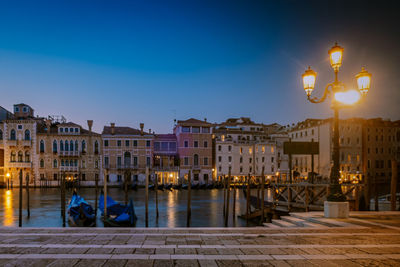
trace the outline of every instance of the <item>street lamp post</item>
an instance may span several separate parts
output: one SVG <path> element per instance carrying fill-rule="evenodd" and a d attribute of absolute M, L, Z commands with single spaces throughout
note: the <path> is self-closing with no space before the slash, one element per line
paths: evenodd
<path fill-rule="evenodd" d="M 346 88 L 346 85 L 338 80 L 338 72 L 342 64 L 343 52 L 343 48 L 336 44 L 329 50 L 330 62 L 335 74 L 335 78 L 334 82 L 327 84 L 323 96 L 319 99 L 310 96 L 314 89 L 317 73 L 315 72 L 309 67 L 302 76 L 304 89 L 307 95 L 307 99 L 312 103 L 321 103 L 325 101 L 329 95 L 331 99 L 331 106 L 334 112 L 333 146 L 333 165 L 330 172 L 330 193 L 327 198 L 328 201 L 335 202 L 344 202 L 347 198 L 343 195 L 339 180 L 340 175 L 339 158 L 339 109 L 350 106 L 358 101 L 361 97 L 365 97 L 370 88 L 371 75 L 363 67 L 360 73 L 356 75 L 358 90 L 351 90 Z"/>

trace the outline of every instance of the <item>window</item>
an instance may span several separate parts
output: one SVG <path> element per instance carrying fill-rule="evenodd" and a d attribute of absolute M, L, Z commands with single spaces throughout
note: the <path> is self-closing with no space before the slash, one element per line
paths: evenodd
<path fill-rule="evenodd" d="M 53 180 L 57 181 L 55 180 L 59 179 L 57 177 L 57 173 L 54 173 L 53 176 Z"/>
<path fill-rule="evenodd" d="M 188 127 L 184 126 L 183 128 L 182 126 L 182 132 L 185 133 L 190 133 L 190 127 Z"/>
<path fill-rule="evenodd" d="M 193 160 L 193 164 L 194 166 L 198 166 L 199 164 L 199 158 L 197 154 L 194 154 Z"/>
<path fill-rule="evenodd" d="M 62 158 L 61 162 L 61 166 L 62 166 L 66 165 L 64 164 L 64 160 Z"/>
<path fill-rule="evenodd" d="M 30 131 L 29 130 L 25 130 L 25 140 L 30 140 Z"/>
<path fill-rule="evenodd" d="M 15 112 L 19 112 L 19 107 L 15 107 Z"/>
<path fill-rule="evenodd" d="M 262 157 L 262 163 L 264 163 L 265 159 L 266 158 Z"/>
<path fill-rule="evenodd" d="M 86 176 L 85 173 L 82 173 L 81 175 L 82 181 L 85 181 L 86 180 Z"/>
<path fill-rule="evenodd" d="M 184 165 L 187 166 L 189 165 L 189 158 L 188 157 L 184 157 Z"/>
<path fill-rule="evenodd" d="M 194 141 L 194 147 L 197 148 L 198 146 L 198 141 Z"/>
<path fill-rule="evenodd" d="M 65 141 L 65 151 L 69 151 L 69 145 L 68 141 Z"/>
<path fill-rule="evenodd" d="M 70 128 L 70 133 L 73 133 L 74 131 L 74 129 L 72 128 Z"/>
<path fill-rule="evenodd" d="M 136 166 L 138 165 L 138 159 L 135 155 L 135 157 L 133 157 L 133 165 Z"/>
<path fill-rule="evenodd" d="M 30 155 L 29 151 L 26 151 L 25 154 L 25 162 L 30 162 Z"/>
<path fill-rule="evenodd" d="M 221 145 L 218 146 L 218 151 L 221 151 Z"/>
<path fill-rule="evenodd" d="M 44 141 L 42 140 L 40 140 L 40 152 L 43 153 L 45 149 L 44 148 Z"/>
<path fill-rule="evenodd" d="M 121 182 L 122 178 L 122 175 L 117 175 L 117 181 L 120 182 Z"/>
<path fill-rule="evenodd" d="M 249 162 L 251 165 L 252 161 L 252 158 L 249 158 Z"/>
<path fill-rule="evenodd" d="M 79 151 L 78 146 L 78 142 L 79 141 L 75 140 L 75 151 Z"/>
<path fill-rule="evenodd" d="M 70 144 L 70 151 L 74 151 L 74 143 L 71 139 Z"/>
<path fill-rule="evenodd" d="M 23 155 L 22 151 L 19 151 L 18 154 L 18 162 L 23 162 Z"/>
<path fill-rule="evenodd" d="M 105 168 L 108 168 L 109 166 L 109 157 L 107 156 L 104 157 L 104 162 Z"/>
<path fill-rule="evenodd" d="M 94 146 L 94 153 L 97 154 L 99 153 L 99 144 L 97 140 L 96 139 Z"/>
<path fill-rule="evenodd" d="M 210 128 L 208 127 L 202 127 L 202 133 L 210 133 Z"/>
<path fill-rule="evenodd" d="M 97 159 L 95 162 L 95 168 L 98 169 L 99 168 L 99 164 L 97 163 L 99 163 Z"/>
<path fill-rule="evenodd" d="M 228 147 L 228 151 L 231 152 L 232 148 L 230 144 Z"/>
<path fill-rule="evenodd" d="M 314 135 L 314 129 L 311 130 L 311 135 Z"/>
<path fill-rule="evenodd" d="M 125 140 L 125 146 L 128 147 L 129 147 L 129 142 L 130 144 L 129 140 Z"/>
<path fill-rule="evenodd" d="M 68 131 L 68 128 L 65 128 L 65 133 L 69 132 Z"/>
<path fill-rule="evenodd" d="M 86 143 L 84 139 L 81 144 L 81 149 L 84 154 L 86 151 Z"/>
<path fill-rule="evenodd" d="M 208 157 L 204 157 L 204 164 L 203 165 L 207 166 L 208 164 Z"/>
<path fill-rule="evenodd" d="M 161 150 L 164 151 L 168 151 L 168 142 L 161 142 Z"/>
<path fill-rule="evenodd" d="M 206 182 L 208 182 L 209 176 L 208 174 L 204 174 L 203 176 L 203 180 Z"/>
<path fill-rule="evenodd" d="M 186 139 L 184 142 L 184 147 L 186 147 L 187 149 L 188 145 L 188 141 Z"/>
<path fill-rule="evenodd" d="M 137 140 L 133 140 L 133 146 L 136 147 L 137 147 L 137 144 L 138 146 Z"/>
<path fill-rule="evenodd" d="M 176 142 L 169 142 L 169 151 L 176 151 Z"/>
<path fill-rule="evenodd" d="M 244 153 L 243 152 L 243 148 L 241 147 L 240 147 L 240 154 Z"/>
<path fill-rule="evenodd" d="M 16 160 L 16 153 L 13 151 L 12 151 L 10 156 L 10 160 L 11 162 L 15 162 Z"/>
<path fill-rule="evenodd" d="M 200 133 L 200 127 L 192 127 L 192 133 Z"/>
<path fill-rule="evenodd" d="M 59 128 L 60 133 L 63 133 L 64 129 L 63 128 Z"/>
<path fill-rule="evenodd" d="M 275 162 L 274 161 L 274 157 L 271 157 L 271 163 Z"/>
<path fill-rule="evenodd" d="M 54 158 L 53 164 L 53 168 L 57 168 L 58 166 L 58 161 L 55 159 Z"/>
<path fill-rule="evenodd" d="M 244 162 L 243 161 L 243 157 L 240 157 L 240 163 Z"/>
<path fill-rule="evenodd" d="M 146 142 L 146 146 L 148 149 L 151 145 L 151 142 L 152 141 L 148 140 Z"/>
<path fill-rule="evenodd" d="M 228 158 L 228 162 L 231 162 L 232 161 L 232 157 L 230 155 Z"/>
<path fill-rule="evenodd" d="M 78 133 L 78 128 L 75 128 L 75 133 Z"/>
<path fill-rule="evenodd" d="M 117 140 L 117 146 L 120 147 L 121 147 L 121 140 Z"/>
<path fill-rule="evenodd" d="M 40 159 L 40 168 L 44 168 L 44 160 L 42 159 Z"/>
<path fill-rule="evenodd" d="M 57 142 L 55 139 L 53 142 L 53 153 L 57 153 Z"/>
<path fill-rule="evenodd" d="M 64 147 L 63 142 L 64 141 L 60 140 L 60 151 L 64 151 Z"/>
<path fill-rule="evenodd" d="M 107 147 L 109 146 L 109 141 L 108 140 L 104 140 L 104 146 Z"/>
<path fill-rule="evenodd" d="M 194 176 L 193 177 L 194 181 L 198 181 L 199 179 L 199 174 L 197 173 L 192 175 Z"/>
<path fill-rule="evenodd" d="M 122 159 L 119 155 L 117 158 L 117 167 L 120 168 L 122 164 Z"/>
<path fill-rule="evenodd" d="M 206 141 L 204 141 L 204 148 L 207 148 L 208 146 L 208 142 Z"/>
<path fill-rule="evenodd" d="M 146 166 L 150 166 L 151 164 L 151 158 L 150 157 L 146 157 Z"/>
<path fill-rule="evenodd" d="M 13 128 L 10 132 L 10 140 L 16 140 L 16 133 L 14 129 Z"/>
<path fill-rule="evenodd" d="M 18 130 L 22 130 L 23 126 L 22 128 L 22 125 L 19 125 L 17 126 Z"/>
<path fill-rule="evenodd" d="M 240 173 L 244 172 L 243 171 L 243 167 L 241 166 L 240 166 Z"/>

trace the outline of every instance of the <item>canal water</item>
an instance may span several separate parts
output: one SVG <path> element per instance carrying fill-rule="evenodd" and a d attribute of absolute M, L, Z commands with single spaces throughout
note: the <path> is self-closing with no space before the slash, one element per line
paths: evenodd
<path fill-rule="evenodd" d="M 62 222 L 61 211 L 60 192 L 58 188 L 51 188 L 41 189 L 37 188 L 35 189 L 30 189 L 30 219 L 27 218 L 26 203 L 26 189 L 23 190 L 23 227 L 62 227 Z M 158 191 L 158 196 L 159 216 L 157 220 L 156 216 L 155 201 L 155 191 L 149 191 L 149 227 L 186 227 L 187 205 L 187 190 L 177 190 L 167 191 Z M 222 189 L 202 190 L 192 190 L 191 211 L 191 227 L 224 227 L 223 207 L 224 199 L 224 193 Z M 11 190 L 0 189 L 0 226 L 18 226 L 19 204 L 19 189 L 15 188 Z M 129 198 L 132 198 L 134 205 L 136 214 L 138 218 L 136 227 L 145 227 L 145 189 L 139 189 L 136 191 L 129 191 Z M 246 209 L 246 199 L 241 189 L 236 189 L 236 215 L 244 214 Z M 246 226 L 246 221 L 237 217 L 232 218 L 232 199 L 233 191 L 230 191 L 229 226 L 241 227 Z M 77 191 L 87 201 L 94 207 L 95 195 L 95 188 L 83 188 Z M 114 200 L 124 203 L 124 191 L 118 188 L 108 188 L 109 194 Z M 72 195 L 72 191 L 67 191 L 66 197 L 67 201 L 66 206 L 67 206 Z M 270 199 L 271 196 L 270 191 L 266 190 L 266 199 Z M 98 219 L 97 226 L 103 228 L 103 223 Z M 98 218 L 100 218 L 100 211 L 98 211 Z M 254 190 L 252 195 L 257 195 Z M 254 226 L 253 223 L 248 226 Z"/>

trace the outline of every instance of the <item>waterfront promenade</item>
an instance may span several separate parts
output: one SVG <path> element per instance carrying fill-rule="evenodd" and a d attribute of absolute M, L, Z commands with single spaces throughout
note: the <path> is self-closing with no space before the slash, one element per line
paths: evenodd
<path fill-rule="evenodd" d="M 345 220 L 337 220 L 338 226 L 329 227 L 324 225 L 319 226 L 315 224 L 311 227 L 290 227 L 216 228 L 78 228 L 0 228 L 0 266 L 166 266 L 322 266 L 374 266 L 378 265 L 393 266 L 400 266 L 400 212 L 360 212 L 352 213 L 350 218 Z"/>

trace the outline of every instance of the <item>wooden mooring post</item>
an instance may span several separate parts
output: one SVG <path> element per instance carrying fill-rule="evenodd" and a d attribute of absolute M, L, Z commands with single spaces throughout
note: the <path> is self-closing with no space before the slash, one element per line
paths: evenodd
<path fill-rule="evenodd" d="M 19 227 L 22 227 L 22 203 L 23 197 L 22 199 L 23 187 L 23 180 L 22 175 L 23 177 L 22 170 L 21 168 L 19 175 Z"/>
<path fill-rule="evenodd" d="M 97 221 L 97 217 L 98 201 L 98 183 L 99 177 L 98 179 L 98 174 L 95 174 L 95 225 Z"/>
<path fill-rule="evenodd" d="M 229 166 L 228 177 L 227 185 L 226 202 L 226 206 L 225 223 L 225 227 L 228 227 L 229 211 L 229 205 L 230 191 L 231 175 L 231 166 Z"/>
<path fill-rule="evenodd" d="M 30 218 L 30 197 L 29 192 L 30 194 L 29 189 L 29 175 L 26 175 L 26 185 L 27 201 L 27 217 Z"/>
<path fill-rule="evenodd" d="M 234 178 L 233 185 L 233 196 L 232 211 L 233 224 L 235 225 L 235 221 L 236 213 L 235 214 L 236 206 L 236 184 L 237 182 Z"/>
<path fill-rule="evenodd" d="M 189 170 L 188 175 L 188 185 L 187 208 L 187 222 L 186 226 L 189 227 L 190 227 L 191 213 L 191 170 Z"/>
<path fill-rule="evenodd" d="M 264 167 L 266 166 L 262 166 L 261 179 L 261 224 L 260 222 L 261 226 L 264 222 L 264 207 L 265 191 L 265 184 Z"/>
<path fill-rule="evenodd" d="M 149 224 L 148 215 L 148 209 L 149 191 L 149 169 L 150 168 L 146 167 L 145 176 L 145 225 L 147 228 Z"/>
<path fill-rule="evenodd" d="M 223 215 L 225 218 L 226 212 L 226 194 L 227 180 L 225 176 L 225 174 L 223 178 L 222 177 L 223 181 L 222 180 L 223 184 L 223 190 L 224 194 L 223 205 Z"/>
<path fill-rule="evenodd" d="M 65 181 L 65 172 L 62 179 L 62 195 L 61 199 L 62 205 L 62 226 L 65 227 L 66 227 L 66 218 L 65 201 L 66 198 L 65 195 L 66 186 Z"/>
<path fill-rule="evenodd" d="M 246 203 L 246 223 L 248 227 L 249 221 L 249 216 L 251 211 L 250 208 L 250 185 L 251 179 L 250 172 L 247 179 L 247 186 Z"/>
<path fill-rule="evenodd" d="M 155 184 L 155 200 L 156 204 L 155 202 L 156 206 L 156 217 L 158 220 L 159 215 L 158 204 L 158 178 L 157 174 L 154 174 Z"/>
<path fill-rule="evenodd" d="M 104 197 L 104 208 L 103 213 L 105 219 L 107 216 L 107 194 L 108 196 L 107 188 L 108 178 L 107 180 L 108 175 L 108 171 L 106 168 L 105 175 L 105 176 L 103 180 L 103 189 L 104 193 L 103 191 Z"/>
<path fill-rule="evenodd" d="M 397 177 L 398 173 L 397 166 L 397 161 L 393 159 L 391 162 L 392 171 L 391 184 L 391 210 L 394 211 L 396 210 L 396 202 L 397 198 L 396 197 Z"/>

